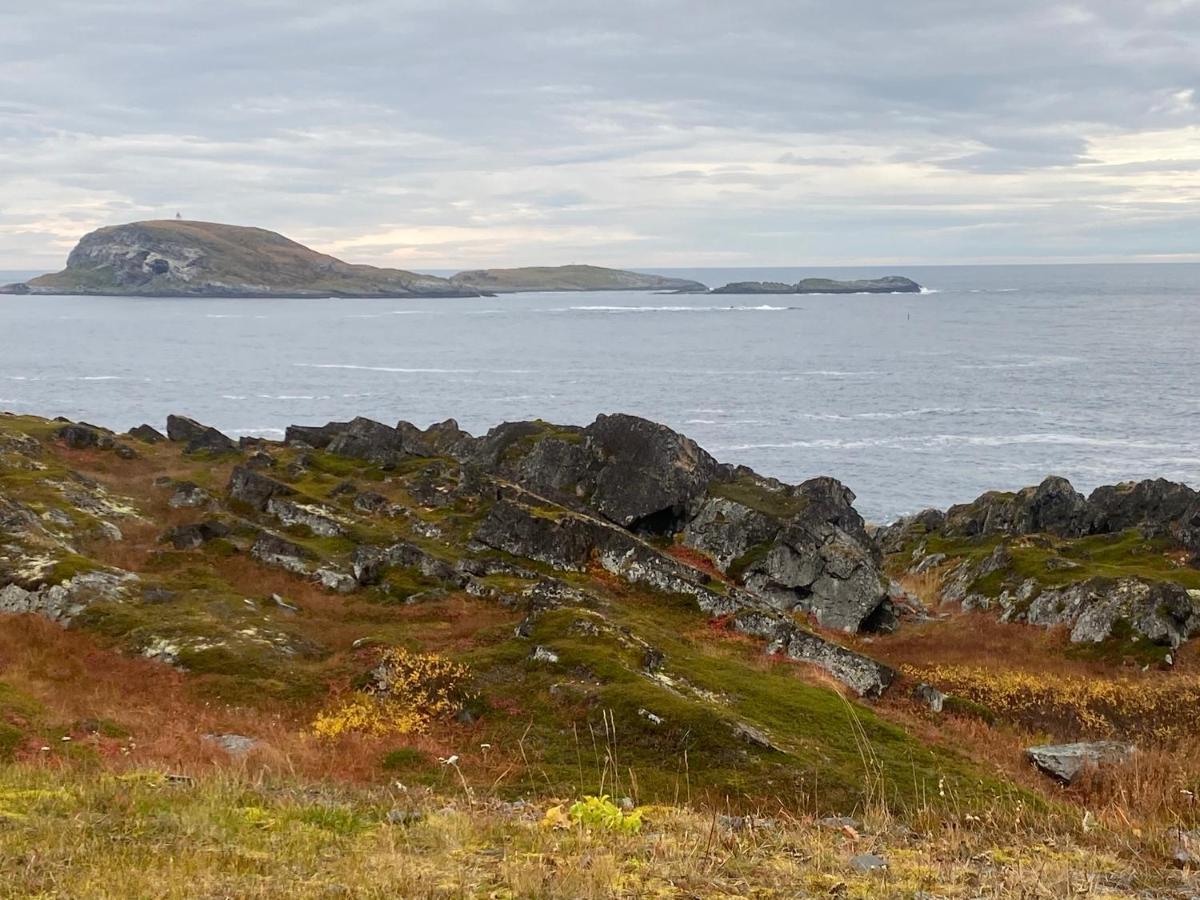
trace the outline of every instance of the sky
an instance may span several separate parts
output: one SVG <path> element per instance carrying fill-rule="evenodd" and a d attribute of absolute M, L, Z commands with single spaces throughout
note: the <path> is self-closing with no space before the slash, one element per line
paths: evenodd
<path fill-rule="evenodd" d="M 351 261 L 418 269 L 577 263 L 639 267 L 1200 260 L 1200 0 L 843 0 L 837 3 L 808 0 L 475 0 L 342 0 L 0 0 L 0 269 L 58 269 L 79 236 L 101 225 L 172 216 L 266 227 Z"/>

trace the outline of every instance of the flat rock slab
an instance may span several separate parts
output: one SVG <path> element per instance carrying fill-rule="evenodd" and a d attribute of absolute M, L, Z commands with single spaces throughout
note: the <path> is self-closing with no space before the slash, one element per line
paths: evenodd
<path fill-rule="evenodd" d="M 1026 750 L 1027 758 L 1042 771 L 1066 784 L 1070 784 L 1088 769 L 1122 764 L 1136 751 L 1132 744 L 1114 741 L 1096 741 L 1032 747 Z"/>

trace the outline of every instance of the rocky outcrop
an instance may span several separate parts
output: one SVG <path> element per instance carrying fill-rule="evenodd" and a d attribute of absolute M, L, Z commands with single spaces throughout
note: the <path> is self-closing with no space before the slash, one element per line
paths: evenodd
<path fill-rule="evenodd" d="M 238 448 L 236 443 L 217 429 L 207 426 L 187 417 L 170 415 L 167 420 L 167 436 L 170 441 L 185 443 L 184 453 L 193 453 L 207 451 L 219 453 L 236 451 Z"/>
<path fill-rule="evenodd" d="M 764 597 L 781 610 L 809 612 L 824 627 L 850 632 L 861 630 L 890 630 L 896 624 L 880 569 L 881 557 L 853 506 L 853 494 L 835 479 L 821 478 L 790 487 L 742 473 L 736 489 L 709 498 L 683 531 L 683 542 L 710 555 L 721 570 L 739 576 L 747 588 Z"/>
<path fill-rule="evenodd" d="M 135 574 L 124 572 L 94 571 L 79 574 L 55 584 L 25 587 L 13 582 L 0 588 L 0 613 L 33 613 L 63 624 L 69 624 L 97 600 L 112 600 L 122 598 L 139 579 Z"/>
<path fill-rule="evenodd" d="M 1160 479 L 1098 487 L 1085 499 L 1065 478 L 1050 476 L 1038 485 L 1014 493 L 988 492 L 970 503 L 950 507 L 940 522 L 931 520 L 937 511 L 925 511 L 922 524 L 928 532 L 938 531 L 952 537 L 1011 536 L 1046 533 L 1068 538 L 1118 533 L 1135 527 L 1148 537 L 1166 537 L 1189 549 L 1200 552 L 1200 494 L 1186 485 Z M 917 519 L 902 520 L 900 531 L 911 530 Z"/>
<path fill-rule="evenodd" d="M 399 270 L 349 264 L 263 229 L 192 221 L 167 220 L 141 222 L 102 228 L 83 237 L 69 255 L 64 271 L 0 289 L 0 293 L 119 295 L 175 297 L 446 297 L 479 296 L 479 290 L 436 277 Z"/>
<path fill-rule="evenodd" d="M 922 289 L 918 283 L 902 276 L 887 276 L 883 278 L 842 281 L 833 279 L 817 278 L 804 279 L 794 284 L 775 282 L 736 282 L 711 290 L 715 294 L 871 294 L 894 293 L 920 293 Z"/>

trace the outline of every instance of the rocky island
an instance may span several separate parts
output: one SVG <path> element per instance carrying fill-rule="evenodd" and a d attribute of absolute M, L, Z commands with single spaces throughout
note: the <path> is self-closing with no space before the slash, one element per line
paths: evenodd
<path fill-rule="evenodd" d="M 448 279 L 409 271 L 346 263 L 265 229 L 194 221 L 158 220 L 101 228 L 83 237 L 70 254 L 64 271 L 1 287 L 0 294 L 18 294 L 252 298 L 323 297 L 370 298 L 467 297 L 529 291 L 601 291 L 656 290 L 706 292 L 706 286 L 693 281 L 584 265 L 465 271 Z"/>
<path fill-rule="evenodd" d="M 568 265 L 555 267 L 532 267 L 467 271 L 451 276 L 450 283 L 464 287 L 490 293 L 598 291 L 660 291 L 705 293 L 709 289 L 698 281 L 585 265 Z"/>
<path fill-rule="evenodd" d="M 921 293 L 922 287 L 916 282 L 903 276 L 887 276 L 876 279 L 854 280 L 845 281 L 823 278 L 808 278 L 793 284 L 778 282 L 736 282 L 711 290 L 715 294 L 866 294 Z"/>
<path fill-rule="evenodd" d="M 64 294 L 187 297 L 479 297 L 479 291 L 436 277 L 401 270 L 351 264 L 312 250 L 277 233 L 258 228 L 179 220 L 160 220 L 102 228 L 83 237 L 69 256 L 65 270 L 1 288 L 0 292 L 12 294 Z"/>

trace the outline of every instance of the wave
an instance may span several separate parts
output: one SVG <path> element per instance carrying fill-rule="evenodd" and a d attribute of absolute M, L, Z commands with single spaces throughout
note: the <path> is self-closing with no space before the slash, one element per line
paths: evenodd
<path fill-rule="evenodd" d="M 1044 416 L 1053 415 L 1047 410 L 1014 406 L 993 406 L 989 407 L 926 407 L 894 411 L 875 411 L 849 414 L 827 413 L 799 413 L 796 418 L 823 421 L 887 420 L 944 415 L 948 416 L 982 414 L 1016 414 Z"/>
<path fill-rule="evenodd" d="M 918 292 L 923 295 L 936 294 L 941 293 L 941 290 L 936 288 L 931 288 L 922 286 Z"/>
<path fill-rule="evenodd" d="M 1046 356 L 1042 357 L 1032 357 L 1021 361 L 1018 357 L 1006 362 L 986 363 L 973 363 L 961 364 L 955 367 L 962 370 L 1001 370 L 1039 368 L 1072 365 L 1084 362 L 1083 358 L 1071 356 Z"/>
<path fill-rule="evenodd" d="M 889 374 L 883 371 L 873 370 L 807 370 L 782 376 L 781 380 L 790 381 L 810 377 L 870 377 Z"/>
<path fill-rule="evenodd" d="M 747 305 L 722 307 L 712 306 L 627 306 L 593 305 L 547 308 L 544 312 L 604 312 L 627 313 L 665 312 L 686 312 L 703 313 L 726 312 L 764 312 L 800 310 L 804 307 L 794 306 L 776 306 L 762 304 L 753 306 Z"/>
<path fill-rule="evenodd" d="M 1114 449 L 1159 450 L 1185 452 L 1190 448 L 1183 445 L 1131 439 L 1090 437 L 1060 433 L 1036 433 L 988 435 L 933 434 L 929 435 L 850 439 L 828 438 L 779 442 L 750 443 L 711 448 L 717 451 L 738 451 L 758 449 L 819 449 L 852 450 L 878 447 L 911 448 L 962 446 L 993 447 L 1024 444 L 1035 445 L 1064 445 Z"/>
<path fill-rule="evenodd" d="M 399 367 L 373 366 L 354 364 L 331 364 L 293 363 L 294 367 L 364 371 L 407 374 L 462 374 L 475 375 L 508 374 L 534 374 L 534 370 L 522 369 L 459 369 L 424 367 Z"/>
<path fill-rule="evenodd" d="M 281 435 L 285 434 L 285 430 L 273 427 L 255 427 L 253 428 L 239 428 L 225 429 L 226 433 L 234 435 L 248 435 L 277 434 Z"/>

